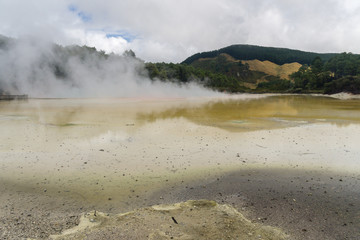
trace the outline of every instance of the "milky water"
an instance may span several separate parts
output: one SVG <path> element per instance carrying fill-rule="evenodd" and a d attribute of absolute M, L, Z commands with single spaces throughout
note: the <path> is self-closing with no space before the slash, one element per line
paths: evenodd
<path fill-rule="evenodd" d="M 35 192 L 72 197 L 95 205 L 111 199 L 131 207 L 136 199 L 141 199 L 140 205 L 147 205 L 147 196 L 158 189 L 165 186 L 201 178 L 206 179 L 229 171 L 252 168 L 285 168 L 314 169 L 330 171 L 360 172 L 359 158 L 360 154 L 360 99 L 343 100 L 320 96 L 276 95 L 243 95 L 217 98 L 169 99 L 31 99 L 27 101 L 0 102 L 0 181 L 4 184 L 23 191 Z"/>

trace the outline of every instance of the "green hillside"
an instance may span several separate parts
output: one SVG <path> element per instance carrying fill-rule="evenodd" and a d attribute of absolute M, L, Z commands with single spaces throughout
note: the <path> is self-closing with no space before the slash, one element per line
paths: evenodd
<path fill-rule="evenodd" d="M 279 48 L 273 48 L 245 45 L 234 45 L 219 50 L 208 52 L 195 54 L 187 59 L 181 64 L 174 64 L 174 68 L 178 67 L 183 70 L 178 72 L 181 76 L 179 79 L 176 75 L 172 76 L 185 82 L 200 78 L 205 86 L 222 91 L 233 92 L 245 92 L 262 93 L 266 92 L 287 93 L 322 93 L 329 94 L 341 92 L 360 93 L 360 55 L 349 53 L 333 54 L 335 53 L 322 54 Z M 162 63 L 161 72 L 148 68 L 152 79 L 158 78 L 160 73 L 162 80 L 166 81 L 167 71 L 166 63 Z"/>
<path fill-rule="evenodd" d="M 291 75 L 291 79 L 293 80 L 293 91 L 298 92 L 316 92 L 328 94 L 343 92 L 347 92 L 356 94 L 360 94 L 360 55 L 357 55 L 349 53 L 343 53 L 335 56 L 326 62 L 319 57 L 316 57 L 313 61 L 310 66 L 305 65 L 296 72 Z"/>
<path fill-rule="evenodd" d="M 256 59 L 262 61 L 267 60 L 280 65 L 287 63 L 297 62 L 301 64 L 310 64 L 313 60 L 317 56 L 321 57 L 324 61 L 328 61 L 331 58 L 337 55 L 336 53 L 328 53 L 324 54 L 318 53 L 308 52 L 283 48 L 266 47 L 250 45 L 232 45 L 227 47 L 212 51 L 198 53 L 186 59 L 183 63 L 186 64 L 191 64 L 195 61 L 202 58 L 213 58 L 218 56 L 223 53 L 227 54 L 235 59 L 240 60 L 252 60 Z"/>
<path fill-rule="evenodd" d="M 18 94 L 19 80 L 25 80 L 37 86 L 51 84 L 49 76 L 57 83 L 64 83 L 72 87 L 81 87 L 78 79 L 82 78 L 87 81 L 84 75 L 101 83 L 105 77 L 109 79 L 116 79 L 117 75 L 132 71 L 136 76 L 140 77 L 145 81 L 157 81 L 177 83 L 181 85 L 193 82 L 214 90 L 236 93 L 241 92 L 262 93 L 266 92 L 287 93 L 323 93 L 328 94 L 340 92 L 360 93 L 360 55 L 348 53 L 334 54 L 335 53 L 322 54 L 279 48 L 264 47 L 245 45 L 234 45 L 217 50 L 193 55 L 180 64 L 168 63 L 146 63 L 140 59 L 136 58 L 135 53 L 127 50 L 123 55 L 107 54 L 94 48 L 86 46 L 69 46 L 65 47 L 53 44 L 45 50 L 33 46 L 34 42 L 29 41 L 27 48 L 32 50 L 33 57 L 31 61 L 22 61 L 27 59 L 22 47 L 23 43 L 18 40 L 6 37 L 0 35 L 0 70 L 0 94 L 9 93 Z"/>
<path fill-rule="evenodd" d="M 120 83 L 123 78 L 119 77 L 130 73 L 145 81 L 149 81 L 144 62 L 136 57 L 132 51 L 125 51 L 122 55 L 112 54 L 107 54 L 103 51 L 99 51 L 93 47 L 73 45 L 71 46 L 61 46 L 56 44 L 39 42 L 35 39 L 30 38 L 22 39 L 14 39 L 6 37 L 0 35 L 0 95 L 9 94 L 13 95 L 30 94 L 39 90 L 46 93 L 47 89 L 55 89 L 54 86 L 61 86 L 68 89 L 76 89 L 81 91 L 81 89 L 91 85 L 104 85 L 111 81 L 115 84 Z"/>
<path fill-rule="evenodd" d="M 219 71 L 213 71 L 202 68 L 196 67 L 189 65 L 184 64 L 164 63 L 146 63 L 145 67 L 148 72 L 150 78 L 154 81 L 159 80 L 165 82 L 172 82 L 180 84 L 185 84 L 191 82 L 195 82 L 206 87 L 219 91 L 236 92 L 247 92 L 251 90 L 244 86 L 243 82 L 242 82 L 235 78 L 227 75 Z"/>

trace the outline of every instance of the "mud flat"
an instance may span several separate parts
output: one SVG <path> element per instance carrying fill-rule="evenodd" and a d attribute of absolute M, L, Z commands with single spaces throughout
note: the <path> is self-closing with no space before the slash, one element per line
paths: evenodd
<path fill-rule="evenodd" d="M 315 96 L 253 96 L 248 97 L 213 99 L 138 99 L 76 100 L 72 99 L 42 100 L 31 99 L 25 102 L 0 102 L 0 239 L 47 238 L 51 235 L 59 235 L 79 225 L 80 219 L 98 212 L 104 213 L 104 221 L 118 222 L 120 214 L 130 213 L 132 221 L 118 224 L 135 223 L 135 216 L 146 218 L 149 235 L 179 238 L 189 235 L 188 225 L 180 225 L 192 218 L 200 224 L 214 214 L 224 215 L 223 207 L 236 213 L 230 223 L 237 222 L 237 216 L 244 216 L 255 229 L 271 229 L 272 233 L 279 232 L 290 239 L 359 239 L 359 180 L 360 104 L 358 99 L 346 100 Z M 188 200 L 205 200 L 213 207 L 200 208 L 192 217 Z M 173 204 L 174 211 L 158 211 L 150 205 Z M 111 239 L 112 228 L 116 240 L 118 226 L 104 224 L 109 230 L 107 238 Z M 151 224 L 151 218 L 165 217 L 155 226 Z M 229 218 L 216 217 L 220 226 Z M 169 226 L 180 226 L 181 230 L 164 230 Z M 212 221 L 206 231 L 216 230 Z M 134 234 L 143 232 L 142 228 L 136 228 Z M 222 236 L 235 237 L 228 232 Z M 186 215 L 188 219 L 181 221 L 181 217 Z M 97 227 L 90 231 L 103 231 Z M 238 225 L 230 224 L 236 229 Z"/>
<path fill-rule="evenodd" d="M 227 204 L 242 212 L 248 220 L 254 223 L 269 225 L 281 229 L 292 239 L 359 239 L 360 217 L 360 174 L 354 174 L 334 172 L 327 172 L 316 170 L 276 169 L 254 169 L 237 171 L 220 176 L 212 181 L 202 181 L 194 182 L 182 189 L 170 190 L 155 194 L 153 202 L 177 202 L 189 199 L 211 199 L 223 204 Z M 162 200 L 156 199 L 160 193 Z"/>
<path fill-rule="evenodd" d="M 65 231 L 60 235 L 55 235 L 49 237 L 53 239 L 121 239 L 250 239 L 269 239 L 278 240 L 287 239 L 287 236 L 281 230 L 248 221 L 244 216 L 235 209 L 227 205 L 220 205 L 213 201 L 203 200 L 191 201 L 169 205 L 158 205 L 140 209 L 130 212 L 113 216 L 109 216 L 100 212 L 93 212 L 82 215 L 80 223 L 77 227 Z"/>

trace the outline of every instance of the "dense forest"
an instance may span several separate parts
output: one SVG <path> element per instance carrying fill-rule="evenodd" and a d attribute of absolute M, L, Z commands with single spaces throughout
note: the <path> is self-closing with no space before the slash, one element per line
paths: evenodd
<path fill-rule="evenodd" d="M 153 81 L 172 82 L 180 85 L 192 82 L 219 91 L 235 93 L 240 92 L 263 93 L 267 92 L 288 93 L 322 93 L 329 94 L 341 92 L 360 93 L 360 55 L 350 53 L 334 54 L 322 54 L 279 48 L 264 47 L 247 45 L 235 45 L 209 52 L 195 54 L 179 64 L 169 63 L 146 63 L 136 57 L 134 52 L 130 50 L 121 55 L 110 54 L 85 46 L 69 46 L 65 47 L 54 44 L 47 50 L 32 50 L 35 56 L 31 62 L 25 64 L 17 57 L 22 54 L 23 48 L 19 48 L 18 40 L 0 36 L 0 55 L 1 59 L 0 84 L 0 94 L 12 92 L 18 88 L 17 79 L 26 77 L 30 83 L 46 85 L 50 75 L 55 83 L 61 82 L 71 86 L 80 87 L 88 80 L 79 81 L 79 74 L 87 71 L 88 79 L 93 78 L 100 84 L 103 78 L 111 78 L 120 74 L 125 75 L 132 71 L 134 75 Z M 297 68 L 284 77 L 273 69 L 295 62 L 300 63 Z M 273 71 L 260 70 L 250 66 L 245 60 L 260 60 L 256 64 L 261 64 Z M 30 42 L 27 49 L 37 48 L 37 44 Z M 15 65 L 13 61 L 20 61 Z M 24 73 L 25 68 L 28 72 Z"/>
<path fill-rule="evenodd" d="M 358 94 L 360 93 L 360 56 L 349 53 L 342 53 L 332 58 L 325 62 L 320 57 L 316 57 L 310 65 L 304 65 L 296 72 L 291 75 L 291 79 L 293 80 L 293 91 L 298 92 L 316 92 L 328 94 L 343 92 L 348 92 Z"/>
<path fill-rule="evenodd" d="M 301 64 L 310 64 L 313 60 L 317 56 L 321 57 L 324 61 L 327 61 L 338 54 L 333 53 L 319 54 L 321 53 L 306 52 L 302 51 L 283 48 L 264 47 L 260 46 L 248 45 L 232 45 L 227 47 L 217 50 L 206 52 L 198 53 L 186 59 L 183 63 L 187 64 L 191 64 L 197 60 L 201 58 L 213 58 L 218 56 L 223 53 L 227 54 L 234 58 L 238 60 L 249 60 L 256 59 L 262 61 L 267 60 L 280 65 L 287 63 L 297 62 Z"/>
<path fill-rule="evenodd" d="M 186 82 L 195 79 L 199 79 L 204 80 L 206 86 L 223 91 L 232 92 L 244 92 L 263 93 L 267 92 L 286 93 L 319 93 L 330 94 L 342 92 L 347 92 L 356 94 L 360 94 L 360 55 L 350 53 L 332 54 L 321 54 L 288 49 L 263 47 L 246 45 L 234 45 L 219 50 L 208 52 L 195 54 L 187 59 L 181 64 L 172 65 L 172 68 L 178 68 L 183 69 L 167 79 L 174 77 Z M 248 65 L 236 60 L 255 60 L 253 59 L 281 64 L 296 62 L 301 63 L 302 67 L 297 71 L 291 74 L 288 79 L 283 79 L 276 75 L 269 75 L 262 72 L 249 70 Z M 163 63 L 159 65 L 147 65 L 152 79 L 162 75 L 161 79 L 166 79 L 166 75 L 167 64 Z M 256 88 L 249 88 L 249 84 L 255 84 Z M 161 65 L 161 71 L 155 67 Z M 232 59 L 224 56 L 230 56 Z"/>
<path fill-rule="evenodd" d="M 61 89 L 66 89 L 66 91 L 73 91 L 79 94 L 85 89 L 91 88 L 93 93 L 100 92 L 106 89 L 115 93 L 117 87 L 120 91 L 125 92 L 121 85 L 125 82 L 137 81 L 149 81 L 148 74 L 146 71 L 144 61 L 136 57 L 134 52 L 130 51 L 125 51 L 122 55 L 112 54 L 107 54 L 103 51 L 99 51 L 93 47 L 73 45 L 71 46 L 63 46 L 46 42 L 42 42 L 32 38 L 22 39 L 14 39 L 0 36 L 0 94 L 9 94 L 13 95 L 32 94 L 38 96 L 52 96 L 53 92 L 56 96 L 66 96 L 65 90 L 61 94 Z M 109 85 L 116 87 L 111 88 Z"/>
<path fill-rule="evenodd" d="M 265 75 L 264 73 L 249 70 L 249 66 L 240 62 L 228 62 L 222 55 L 220 57 L 201 63 L 190 65 L 185 64 L 149 63 L 146 64 L 146 69 L 148 70 L 150 78 L 154 80 L 159 79 L 162 81 L 179 81 L 183 83 L 194 81 L 205 86 L 219 91 L 234 92 L 247 92 L 251 90 L 247 88 L 245 83 L 250 83 Z"/>
<path fill-rule="evenodd" d="M 249 70 L 248 64 L 242 64 L 241 61 L 236 62 L 227 60 L 224 56 L 220 55 L 214 58 L 208 58 L 200 61 L 194 60 L 191 64 L 181 63 L 183 64 L 149 63 L 146 66 L 151 78 L 154 79 L 158 78 L 164 81 L 172 79 L 178 79 L 182 82 L 195 81 L 203 82 L 205 86 L 222 91 L 233 92 L 244 92 L 263 93 L 267 92 L 286 93 L 319 93 L 330 94 L 342 92 L 347 92 L 356 94 L 360 94 L 360 55 L 356 55 L 351 53 L 343 53 L 341 54 L 334 54 L 329 59 L 329 55 L 319 55 L 313 54 L 315 57 L 311 60 L 309 64 L 303 64 L 298 71 L 291 74 L 288 79 L 283 79 L 278 76 L 268 75 L 262 72 L 254 71 Z M 257 79 L 262 79 L 254 88 L 249 88 L 247 84 L 255 83 Z M 321 57 L 325 56 L 325 60 Z"/>

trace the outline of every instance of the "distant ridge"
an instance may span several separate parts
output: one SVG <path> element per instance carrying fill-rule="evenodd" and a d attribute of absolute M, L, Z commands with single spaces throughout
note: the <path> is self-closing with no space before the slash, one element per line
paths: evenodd
<path fill-rule="evenodd" d="M 5 100 L 26 100 L 28 99 L 28 95 L 4 95 L 0 94 L 0 101 Z"/>
<path fill-rule="evenodd" d="M 233 45 L 217 50 L 199 53 L 193 55 L 189 57 L 181 63 L 187 64 L 191 64 L 195 61 L 201 58 L 213 58 L 218 56 L 223 53 L 225 53 L 237 60 L 252 60 L 269 61 L 275 63 L 279 65 L 296 62 L 302 64 L 306 64 L 310 65 L 315 57 L 319 56 L 324 62 L 335 56 L 339 53 L 321 53 L 307 52 L 303 51 L 284 48 L 267 47 L 251 45 L 237 44 L 239 45 Z"/>

